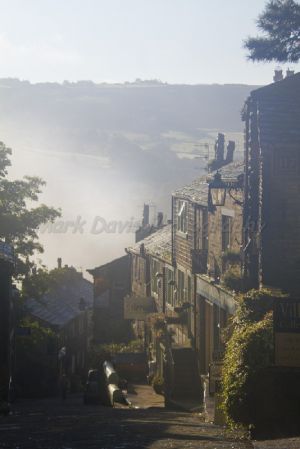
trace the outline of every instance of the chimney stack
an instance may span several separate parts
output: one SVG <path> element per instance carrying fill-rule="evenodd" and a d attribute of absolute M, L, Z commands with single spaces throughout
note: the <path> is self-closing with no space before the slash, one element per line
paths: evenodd
<path fill-rule="evenodd" d="M 229 141 L 227 147 L 226 159 L 226 163 L 228 164 L 232 162 L 233 162 L 235 149 L 235 142 L 233 141 Z"/>
<path fill-rule="evenodd" d="M 142 227 L 148 226 L 149 224 L 149 206 L 148 204 L 144 204 L 143 214 Z"/>
<path fill-rule="evenodd" d="M 274 82 L 278 82 L 283 80 L 283 70 L 279 68 L 277 68 L 276 70 L 275 68 L 273 80 Z"/>
<path fill-rule="evenodd" d="M 59 257 L 57 260 L 57 265 L 58 269 L 61 269 L 62 267 L 62 258 Z"/>
<path fill-rule="evenodd" d="M 160 228 L 163 226 L 163 214 L 162 212 L 158 212 L 157 219 L 157 227 Z"/>
<path fill-rule="evenodd" d="M 224 134 L 220 133 L 219 132 L 215 145 L 215 161 L 216 159 L 217 163 L 221 163 L 224 162 L 225 143 L 225 138 Z"/>
<path fill-rule="evenodd" d="M 286 74 L 286 78 L 287 78 L 294 75 L 295 71 L 293 70 L 287 69 Z"/>

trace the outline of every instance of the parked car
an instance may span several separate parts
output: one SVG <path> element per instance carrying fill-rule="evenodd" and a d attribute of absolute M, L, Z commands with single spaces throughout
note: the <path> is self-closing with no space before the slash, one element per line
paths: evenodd
<path fill-rule="evenodd" d="M 99 403 L 100 401 L 100 375 L 99 370 L 95 369 L 91 370 L 89 370 L 85 387 L 84 394 L 84 402 L 85 404 L 94 403 Z"/>
<path fill-rule="evenodd" d="M 91 369 L 88 373 L 84 394 L 84 404 L 93 404 L 110 405 L 109 397 L 108 396 L 107 386 L 105 381 L 104 374 L 101 370 L 95 369 Z"/>

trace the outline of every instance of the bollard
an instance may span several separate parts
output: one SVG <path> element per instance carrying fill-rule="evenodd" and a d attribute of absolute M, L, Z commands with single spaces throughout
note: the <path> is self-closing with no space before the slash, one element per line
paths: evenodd
<path fill-rule="evenodd" d="M 112 406 L 113 406 L 115 402 L 124 403 L 124 397 L 122 392 L 117 385 L 111 384 L 108 385 L 108 389 L 109 399 Z"/>
<path fill-rule="evenodd" d="M 111 384 L 118 385 L 119 383 L 119 377 L 113 366 L 111 362 L 105 361 L 103 364 L 104 373 L 106 378 L 106 381 L 108 385 Z"/>

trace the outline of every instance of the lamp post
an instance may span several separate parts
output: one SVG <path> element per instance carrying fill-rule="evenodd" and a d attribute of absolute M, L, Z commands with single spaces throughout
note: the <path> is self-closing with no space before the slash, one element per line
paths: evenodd
<path fill-rule="evenodd" d="M 226 197 L 226 185 L 224 181 L 223 182 L 219 172 L 218 172 L 214 175 L 214 179 L 209 183 L 209 191 L 210 201 L 213 206 L 224 206 Z"/>

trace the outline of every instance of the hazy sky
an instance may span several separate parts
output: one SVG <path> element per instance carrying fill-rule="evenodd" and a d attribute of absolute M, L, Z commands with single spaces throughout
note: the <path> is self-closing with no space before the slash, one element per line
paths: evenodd
<path fill-rule="evenodd" d="M 263 84 L 271 82 L 275 64 L 254 64 L 246 61 L 246 53 L 242 46 L 242 41 L 249 35 L 256 34 L 255 19 L 265 5 L 265 0 L 8 0 L 0 0 L 1 12 L 0 45 L 0 77 L 16 77 L 34 82 L 90 79 L 96 82 L 107 81 L 117 82 L 156 78 L 172 83 L 238 83 Z"/>

